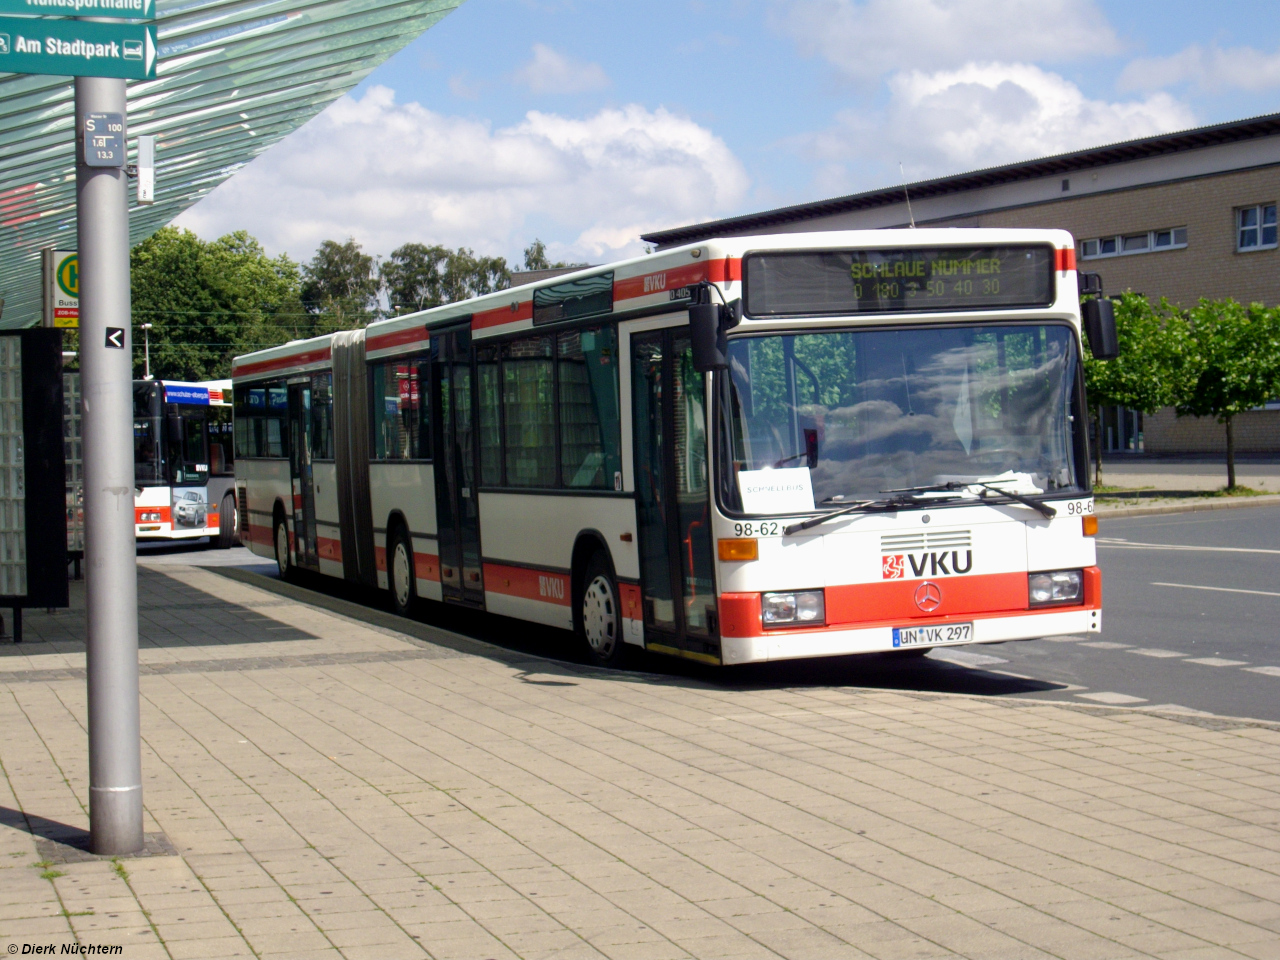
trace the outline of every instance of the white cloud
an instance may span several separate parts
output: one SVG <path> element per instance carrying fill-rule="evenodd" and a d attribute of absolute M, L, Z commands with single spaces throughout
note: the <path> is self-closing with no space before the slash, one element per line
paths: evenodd
<path fill-rule="evenodd" d="M 1091 0 L 789 0 L 779 8 L 782 23 L 806 54 L 821 56 L 845 74 L 860 81 L 875 81 L 886 72 L 907 69 L 944 70 L 977 61 L 1065 61 L 1088 55 L 1115 53 L 1121 46 L 1109 23 Z"/>
<path fill-rule="evenodd" d="M 1267 54 L 1249 47 L 1223 48 L 1213 46 L 1206 48 L 1193 45 L 1171 56 L 1137 59 L 1126 66 L 1117 83 L 1121 90 L 1153 90 L 1189 82 L 1204 90 L 1218 92 L 1234 89 L 1258 91 L 1280 86 L 1280 52 Z"/>
<path fill-rule="evenodd" d="M 414 103 L 396 104 L 393 90 L 375 85 L 359 100 L 345 96 L 312 122 L 252 163 L 178 220 L 206 238 L 243 227 L 270 248 L 306 260 L 322 240 L 353 236 L 370 251 L 384 254 L 408 241 L 471 246 L 479 252 L 513 255 L 534 237 L 533 221 L 553 256 L 598 261 L 639 253 L 641 232 L 725 214 L 742 201 L 749 183 L 743 167 L 721 139 L 688 118 L 635 105 L 601 111 L 583 120 L 531 111 L 520 124 L 495 130 L 484 121 L 444 116 Z"/>
<path fill-rule="evenodd" d="M 1087 99 L 1074 83 L 1030 64 L 970 64 L 953 71 L 898 73 L 889 79 L 890 101 L 881 115 L 850 111 L 838 115 L 836 126 L 808 141 L 809 153 L 826 164 L 843 164 L 855 159 L 875 158 L 893 164 L 903 160 L 910 178 L 941 175 L 1187 128 L 1196 122 L 1190 110 L 1164 92 L 1140 100 L 1112 102 Z"/>
<path fill-rule="evenodd" d="M 612 83 L 600 64 L 575 61 L 538 42 L 533 47 L 533 58 L 515 71 L 513 79 L 516 83 L 526 86 L 536 94 L 569 94 L 587 92 L 608 87 Z"/>

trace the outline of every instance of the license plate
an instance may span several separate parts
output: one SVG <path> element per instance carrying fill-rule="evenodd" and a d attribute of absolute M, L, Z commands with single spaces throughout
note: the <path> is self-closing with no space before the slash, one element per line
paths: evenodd
<path fill-rule="evenodd" d="M 893 628 L 892 635 L 894 648 L 913 646 L 925 646 L 971 642 L 973 638 L 973 624 L 969 622 L 937 625 Z"/>

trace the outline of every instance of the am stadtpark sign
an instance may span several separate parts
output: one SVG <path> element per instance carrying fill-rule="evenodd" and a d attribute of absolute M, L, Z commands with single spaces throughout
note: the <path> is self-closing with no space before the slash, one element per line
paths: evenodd
<path fill-rule="evenodd" d="M 114 19 L 145 20 L 154 19 L 154 0 L 0 0 L 0 14 L 9 15 L 57 16 L 64 17 L 93 17 Z"/>
<path fill-rule="evenodd" d="M 137 80 L 154 78 L 156 61 L 156 29 L 151 25 L 86 22 L 77 20 L 0 17 L 0 72 L 69 76 L 109 77 Z"/>

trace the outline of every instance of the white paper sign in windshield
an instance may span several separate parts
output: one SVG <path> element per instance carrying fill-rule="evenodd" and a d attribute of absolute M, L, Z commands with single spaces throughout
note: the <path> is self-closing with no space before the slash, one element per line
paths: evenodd
<path fill-rule="evenodd" d="M 771 514 L 812 512 L 815 508 L 810 471 L 807 467 L 738 472 L 738 481 L 744 512 L 754 514 Z"/>

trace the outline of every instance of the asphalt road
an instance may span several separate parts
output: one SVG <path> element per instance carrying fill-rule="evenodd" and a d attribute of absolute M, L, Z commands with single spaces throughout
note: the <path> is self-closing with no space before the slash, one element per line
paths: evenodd
<path fill-rule="evenodd" d="M 1098 557 L 1105 578 L 1102 635 L 935 649 L 927 657 L 861 656 L 716 669 L 659 656 L 643 656 L 633 665 L 643 670 L 698 679 L 728 688 L 845 685 L 1056 700 L 1140 708 L 1157 708 L 1280 721 L 1280 507 L 1259 506 L 1217 511 L 1101 520 Z M 505 646 L 569 660 L 583 659 L 567 633 L 498 617 L 451 610 L 424 603 L 419 619 Z M 184 563 L 243 566 L 273 577 L 275 567 L 239 548 L 224 552 L 193 546 L 140 546 L 139 557 L 149 564 Z M 385 596 L 318 578 L 308 584 L 356 601 L 386 608 Z"/>

